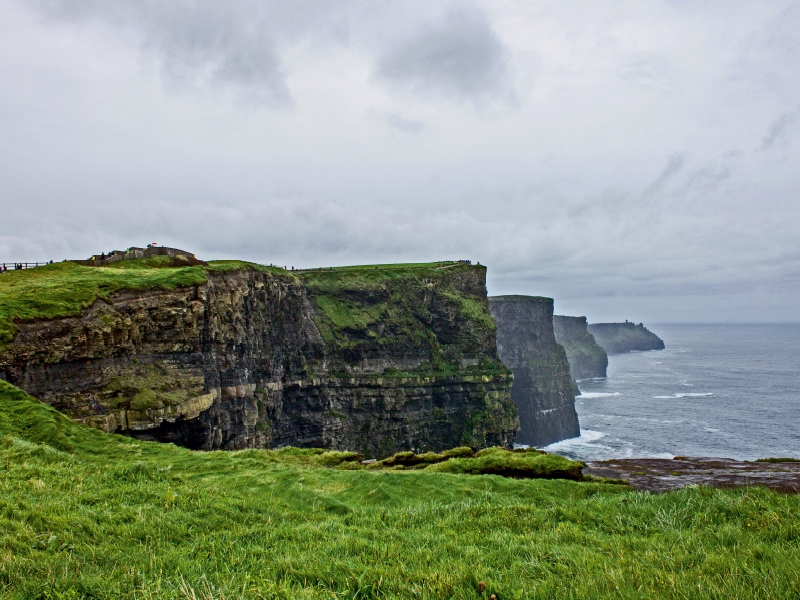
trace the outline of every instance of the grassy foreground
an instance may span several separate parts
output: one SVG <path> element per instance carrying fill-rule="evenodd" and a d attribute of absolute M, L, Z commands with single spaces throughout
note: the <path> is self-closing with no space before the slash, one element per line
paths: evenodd
<path fill-rule="evenodd" d="M 78 425 L 7 384 L 0 382 L 0 598 L 488 598 L 647 597 L 670 598 L 796 598 L 800 592 L 800 500 L 761 489 L 689 489 L 659 496 L 637 493 L 621 486 L 553 480 L 518 480 L 489 475 L 463 475 L 425 470 L 343 470 L 342 455 L 303 450 L 220 452 L 201 453 L 104 434 Z M 480 580 L 487 584 L 484 594 L 477 592 Z"/>

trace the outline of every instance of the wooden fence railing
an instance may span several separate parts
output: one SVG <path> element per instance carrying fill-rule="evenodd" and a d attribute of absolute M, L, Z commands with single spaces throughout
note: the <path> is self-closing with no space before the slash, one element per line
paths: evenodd
<path fill-rule="evenodd" d="M 51 264 L 53 261 L 45 261 L 43 262 L 20 262 L 2 263 L 0 266 L 0 271 L 4 272 L 14 270 L 34 268 L 39 266 L 43 266 L 47 264 Z"/>

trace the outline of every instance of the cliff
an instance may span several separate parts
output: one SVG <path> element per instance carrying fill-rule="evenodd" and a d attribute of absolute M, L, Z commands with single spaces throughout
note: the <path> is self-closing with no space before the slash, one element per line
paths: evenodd
<path fill-rule="evenodd" d="M 202 449 L 293 446 L 312 446 L 355 451 L 379 458 L 402 450 L 435 451 L 462 445 L 475 448 L 512 443 L 519 421 L 510 395 L 511 375 L 496 356 L 494 324 L 488 311 L 484 267 L 455 263 L 342 269 L 301 273 L 231 261 L 175 268 L 175 259 L 159 258 L 123 261 L 103 269 L 66 263 L 0 275 L 0 376 L 72 417 L 105 430 Z"/>
<path fill-rule="evenodd" d="M 589 324 L 588 331 L 592 334 L 599 345 L 609 354 L 617 354 L 634 351 L 661 350 L 665 348 L 664 342 L 641 324 L 636 325 L 627 321 L 623 323 L 611 323 Z"/>
<path fill-rule="evenodd" d="M 556 342 L 564 348 L 570 367 L 571 374 L 575 380 L 606 377 L 608 362 L 607 354 L 601 346 L 597 344 L 592 334 L 587 331 L 587 317 L 554 316 L 552 320 Z"/>
<path fill-rule="evenodd" d="M 575 393 L 569 365 L 564 349 L 556 342 L 553 329 L 553 299 L 525 296 L 499 296 L 489 298 L 489 306 L 497 324 L 497 349 L 499 358 L 514 372 L 514 382 L 510 393 L 519 411 L 520 429 L 516 439 L 518 443 L 541 447 L 560 440 L 580 436 L 580 430 L 574 403 Z"/>

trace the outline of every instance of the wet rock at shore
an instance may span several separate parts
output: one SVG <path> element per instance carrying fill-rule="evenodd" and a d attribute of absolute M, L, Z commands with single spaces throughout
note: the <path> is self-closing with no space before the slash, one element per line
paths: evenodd
<path fill-rule="evenodd" d="M 622 480 L 638 491 L 667 492 L 691 485 L 703 485 L 712 487 L 729 488 L 756 485 L 763 486 L 783 493 L 800 493 L 800 462 L 790 461 L 783 462 L 741 461 L 724 458 L 699 458 L 680 457 L 673 459 L 640 458 L 636 459 L 621 459 L 588 462 L 583 471 L 584 475 Z"/>

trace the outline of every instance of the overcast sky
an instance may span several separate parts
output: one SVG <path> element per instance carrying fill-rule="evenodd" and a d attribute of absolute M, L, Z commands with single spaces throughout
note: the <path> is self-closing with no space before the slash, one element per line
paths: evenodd
<path fill-rule="evenodd" d="M 492 2 L 269 0 L 0 0 L 0 261 L 82 258 L 97 252 L 154 242 L 193 251 L 202 259 L 237 258 L 299 267 L 468 258 L 488 265 L 490 294 L 522 293 L 555 297 L 558 314 L 588 315 L 590 321 L 799 321 L 800 305 L 800 2 L 731 0 Z"/>

